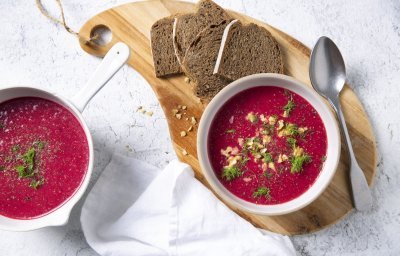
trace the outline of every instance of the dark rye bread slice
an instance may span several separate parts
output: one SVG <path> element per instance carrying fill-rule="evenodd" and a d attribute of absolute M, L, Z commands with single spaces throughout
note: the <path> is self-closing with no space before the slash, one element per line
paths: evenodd
<path fill-rule="evenodd" d="M 252 23 L 248 25 L 244 25 L 237 21 L 230 29 L 227 37 L 217 74 L 218 74 L 228 79 L 235 80 L 248 75 L 259 73 L 283 73 L 283 58 L 278 44 L 269 31 L 259 26 Z"/>
<path fill-rule="evenodd" d="M 182 62 L 185 56 L 186 52 L 190 45 L 196 38 L 200 32 L 211 25 L 217 25 L 224 21 L 229 21 L 233 19 L 228 15 L 224 9 L 212 1 L 210 0 L 201 0 L 197 5 L 197 13 L 186 14 L 179 16 L 176 26 L 176 30 L 175 45 L 177 52 L 177 57 Z"/>
<path fill-rule="evenodd" d="M 230 82 L 232 80 L 221 77 L 217 74 L 213 76 L 213 71 L 217 57 L 221 42 L 223 32 L 229 21 L 224 21 L 219 25 L 211 25 L 202 31 L 189 47 L 186 53 L 186 55 L 182 63 L 182 67 L 185 73 L 194 83 L 194 92 L 196 96 L 205 99 L 210 99 Z"/>
<path fill-rule="evenodd" d="M 175 54 L 173 42 L 173 27 L 175 16 L 168 16 L 170 17 L 163 18 L 154 23 L 151 29 L 151 46 L 153 58 L 155 73 L 157 77 L 164 77 L 182 73 L 181 67 Z"/>
<path fill-rule="evenodd" d="M 200 84 L 196 84 L 194 88 L 194 92 L 196 96 L 202 99 L 209 100 L 210 100 L 220 91 L 232 81 L 216 74 L 217 75 L 212 75 L 203 79 Z"/>

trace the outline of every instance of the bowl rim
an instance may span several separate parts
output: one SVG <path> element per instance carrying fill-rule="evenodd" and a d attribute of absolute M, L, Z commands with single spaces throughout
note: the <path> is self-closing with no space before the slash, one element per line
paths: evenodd
<path fill-rule="evenodd" d="M 296 211 L 308 205 L 321 195 L 329 185 L 336 171 L 340 157 L 340 149 L 341 145 L 339 128 L 333 112 L 323 100 L 321 96 L 310 87 L 292 77 L 280 74 L 265 73 L 247 76 L 239 79 L 229 84 L 223 89 L 211 100 L 203 113 L 199 124 L 197 138 L 197 153 L 200 166 L 203 173 L 207 181 L 215 192 L 228 204 L 244 211 L 261 215 L 281 215 Z M 320 173 L 311 187 L 298 197 L 284 203 L 272 205 L 264 205 L 252 203 L 242 199 L 236 196 L 232 193 L 219 181 L 214 172 L 209 159 L 208 152 L 208 138 L 209 130 L 215 115 L 223 105 L 235 95 L 245 90 L 261 86 L 274 86 L 287 89 L 299 95 L 308 101 L 318 113 L 324 124 L 327 135 L 327 157 Z"/>
<path fill-rule="evenodd" d="M 85 134 L 88 145 L 88 155 L 89 153 L 87 168 L 85 174 L 82 179 L 80 184 L 69 198 L 56 207 L 44 214 L 39 216 L 27 219 L 19 219 L 11 218 L 0 214 L 0 230 L 13 231 L 29 231 L 51 226 L 60 226 L 67 223 L 71 212 L 76 203 L 82 198 L 89 184 L 90 179 L 92 175 L 94 163 L 94 149 L 92 136 L 86 122 L 81 113 L 70 101 L 62 96 L 40 87 L 26 86 L 10 86 L 8 87 L 1 87 L 0 92 L 5 93 L 8 91 L 23 91 L 22 96 L 15 92 L 16 96 L 9 97 L 5 100 L 1 100 L 0 104 L 5 101 L 14 99 L 24 97 L 37 97 L 52 101 L 60 105 L 69 111 L 79 122 Z"/>

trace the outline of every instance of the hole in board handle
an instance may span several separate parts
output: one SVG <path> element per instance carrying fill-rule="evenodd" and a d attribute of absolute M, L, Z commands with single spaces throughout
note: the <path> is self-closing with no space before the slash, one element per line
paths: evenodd
<path fill-rule="evenodd" d="M 112 41 L 112 33 L 108 26 L 102 25 L 97 25 L 91 29 L 90 36 L 91 38 L 96 37 L 93 40 L 94 43 L 100 46 L 104 46 L 108 44 Z"/>

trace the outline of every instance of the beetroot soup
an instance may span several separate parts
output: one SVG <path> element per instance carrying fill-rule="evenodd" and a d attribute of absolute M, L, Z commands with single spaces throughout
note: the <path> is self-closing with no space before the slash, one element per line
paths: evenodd
<path fill-rule="evenodd" d="M 38 217 L 48 213 L 62 204 L 72 196 L 84 179 L 88 165 L 89 153 L 88 143 L 83 129 L 73 114 L 59 104 L 41 98 L 27 97 L 13 99 L 0 104 L 0 215 L 18 219 L 28 219 Z"/>
<path fill-rule="evenodd" d="M 260 86 L 243 91 L 236 95 L 223 106 L 216 115 L 211 126 L 208 141 L 208 150 L 211 163 L 216 175 L 224 186 L 233 194 L 247 201 L 259 204 L 277 204 L 289 201 L 303 194 L 316 180 L 322 168 L 327 153 L 327 137 L 324 125 L 316 110 L 303 98 L 295 93 L 278 87 L 270 86 Z"/>

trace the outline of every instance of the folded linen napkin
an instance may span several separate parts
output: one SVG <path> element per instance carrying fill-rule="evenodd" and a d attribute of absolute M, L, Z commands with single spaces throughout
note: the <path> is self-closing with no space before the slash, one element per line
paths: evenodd
<path fill-rule="evenodd" d="M 228 208 L 194 177 L 192 169 L 187 165 L 176 160 L 172 162 L 162 171 L 155 167 L 141 161 L 118 155 L 114 155 L 112 160 L 104 171 L 88 196 L 83 206 L 81 217 L 82 228 L 89 245 L 101 255 L 213 255 L 296 255 L 292 243 L 288 237 L 257 229 Z"/>

